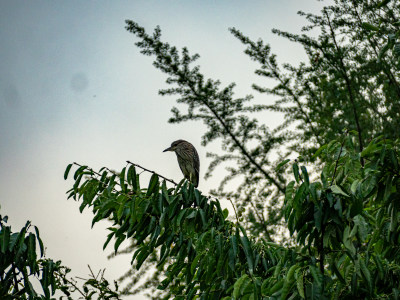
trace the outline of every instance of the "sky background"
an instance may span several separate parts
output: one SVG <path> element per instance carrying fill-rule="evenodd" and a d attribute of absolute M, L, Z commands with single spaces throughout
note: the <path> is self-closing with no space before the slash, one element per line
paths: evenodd
<path fill-rule="evenodd" d="M 244 47 L 227 29 L 234 26 L 254 40 L 260 38 L 269 43 L 281 62 L 297 63 L 306 58 L 300 47 L 272 34 L 270 29 L 275 28 L 298 33 L 306 21 L 297 15 L 296 11 L 318 12 L 324 3 L 313 0 L 284 0 L 244 1 L 228 0 L 180 1 L 44 1 L 0 0 L 0 214 L 9 216 L 9 224 L 18 232 L 28 219 L 40 229 L 42 239 L 47 249 L 46 256 L 64 262 L 76 276 L 87 276 L 89 263 L 93 270 L 106 269 L 105 277 L 111 280 L 117 278 L 130 267 L 130 256 L 106 260 L 112 248 L 103 252 L 102 247 L 105 240 L 107 223 L 103 222 L 91 229 L 92 214 L 88 211 L 79 214 L 79 203 L 66 199 L 65 193 L 72 185 L 72 180 L 63 181 L 63 174 L 67 165 L 74 161 L 98 169 L 103 166 L 120 171 L 128 159 L 177 181 L 182 178 L 174 153 L 162 153 L 175 139 L 189 140 L 198 150 L 201 162 L 200 189 L 206 192 L 217 187 L 224 170 L 217 170 L 211 180 L 203 180 L 209 162 L 205 153 L 219 151 L 218 142 L 204 148 L 199 143 L 206 128 L 200 123 L 193 122 L 176 125 L 168 124 L 171 108 L 176 105 L 174 97 L 159 97 L 158 90 L 165 87 L 166 76 L 152 66 L 152 58 L 141 55 L 134 44 L 138 40 L 124 29 L 126 19 L 134 20 L 151 32 L 157 24 L 161 26 L 164 40 L 179 47 L 187 46 L 191 52 L 200 54 L 201 71 L 208 77 L 221 80 L 224 85 L 235 81 L 238 85 L 235 90 L 238 97 L 253 93 L 257 101 L 271 105 L 273 99 L 252 91 L 251 84 L 255 82 L 265 84 L 253 74 L 256 64 L 243 54 Z M 272 128 L 280 122 L 281 116 L 271 113 L 261 121 Z M 126 299 L 143 299 L 142 295 Z"/>

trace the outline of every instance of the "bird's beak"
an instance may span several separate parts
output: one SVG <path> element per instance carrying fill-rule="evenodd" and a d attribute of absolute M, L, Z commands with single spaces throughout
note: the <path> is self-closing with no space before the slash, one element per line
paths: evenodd
<path fill-rule="evenodd" d="M 175 151 L 171 148 L 173 147 L 170 147 L 166 149 L 162 152 L 173 151 Z"/>

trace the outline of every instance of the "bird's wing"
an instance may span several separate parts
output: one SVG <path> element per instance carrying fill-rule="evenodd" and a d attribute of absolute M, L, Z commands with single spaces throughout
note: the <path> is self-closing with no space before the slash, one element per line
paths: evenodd
<path fill-rule="evenodd" d="M 191 178 L 189 177 L 189 173 L 188 171 L 185 163 L 185 159 L 184 159 L 179 155 L 177 154 L 178 163 L 179 167 L 181 170 L 185 178 L 187 179 Z"/>
<path fill-rule="evenodd" d="M 200 162 L 198 154 L 195 148 L 193 148 L 194 150 L 194 166 L 195 172 L 196 182 L 195 186 L 198 187 L 199 181 Z"/>

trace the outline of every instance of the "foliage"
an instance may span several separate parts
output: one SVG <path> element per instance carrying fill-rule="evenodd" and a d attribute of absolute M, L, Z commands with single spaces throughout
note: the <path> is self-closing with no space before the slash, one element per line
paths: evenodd
<path fill-rule="evenodd" d="M 245 53 L 259 64 L 256 74 L 273 83 L 271 88 L 253 84 L 255 91 L 274 97 L 274 104 L 254 102 L 253 96 L 234 97 L 234 83 L 223 88 L 218 80 L 206 79 L 195 64 L 200 55 L 191 55 L 185 47 L 181 51 L 162 40 L 160 27 L 150 34 L 135 22 L 127 20 L 126 29 L 140 39 L 136 44 L 144 55 L 154 56 L 154 65 L 168 76 L 166 81 L 172 87 L 159 91 L 161 95 L 178 96 L 179 109 L 174 106 L 170 123 L 202 120 L 208 130 L 201 138 L 204 145 L 219 140 L 224 154 L 207 154 L 212 158 L 206 178 L 221 164 L 228 165 L 227 174 L 212 196 L 233 200 L 238 208 L 237 223 L 228 220 L 217 199 L 207 197 L 186 182 L 169 189 L 156 173 L 146 188 L 142 188 L 133 164 L 116 174 L 105 168 L 97 172 L 86 166 L 79 166 L 74 175 L 75 184 L 68 196 L 83 200 L 79 210 L 91 207 L 95 215 L 92 224 L 105 219 L 113 221 L 105 246 L 114 238 L 115 253 L 125 240 L 131 245 L 122 252 L 134 251 L 132 261 L 140 273 L 129 271 L 122 279 L 133 278 L 123 292 L 132 293 L 158 285 L 159 290 L 153 297 L 244 299 L 295 299 L 398 298 L 399 288 L 399 141 L 400 135 L 399 30 L 400 4 L 395 1 L 355 1 L 335 0 L 333 5 L 324 7 L 319 15 L 299 12 L 309 23 L 300 34 L 273 29 L 274 33 L 302 46 L 309 60 L 296 66 L 279 63 L 270 46 L 261 40 L 254 41 L 235 28 L 229 29 L 246 47 Z M 264 110 L 283 114 L 285 122 L 270 130 L 255 117 Z M 147 279 L 139 289 L 133 290 L 139 278 L 150 268 L 155 269 L 153 277 Z M 235 191 L 226 191 L 228 182 L 237 176 L 243 180 Z M 290 239 L 283 234 L 289 229 Z M 314 178 L 319 171 L 320 181 Z"/>
<path fill-rule="evenodd" d="M 57 291 L 66 295 L 68 299 L 78 299 L 72 297 L 76 291 L 80 293 L 79 299 L 94 299 L 95 295 L 99 299 L 119 299 L 118 293 L 110 289 L 108 282 L 101 276 L 94 276 L 93 271 L 91 277 L 85 281 L 81 288 L 77 285 L 74 279 L 66 277 L 71 270 L 61 264 L 61 261 L 54 261 L 44 256 L 44 245 L 39 235 L 39 231 L 37 227 L 33 225 L 34 233 L 31 229 L 31 223 L 29 220 L 19 232 L 12 232 L 11 227 L 6 225 L 8 216 L 0 217 L 0 299 L 56 299 L 55 295 Z M 34 287 L 39 285 L 43 293 L 38 292 Z M 36 252 L 39 246 L 40 253 Z M 60 299 L 66 298 L 61 295 Z"/>
<path fill-rule="evenodd" d="M 350 297 L 376 299 L 397 298 L 399 293 L 400 261 L 399 243 L 400 233 L 399 220 L 400 214 L 399 205 L 400 195 L 399 140 L 393 141 L 380 137 L 374 138 L 361 153 L 353 150 L 358 138 L 358 133 L 354 132 L 338 141 L 332 141 L 318 150 L 318 154 L 325 162 L 319 181 L 310 182 L 305 166 L 299 169 L 295 163 L 293 169 L 296 180 L 288 184 L 285 200 L 285 211 L 288 228 L 292 234 L 296 233 L 296 239 L 302 254 L 314 261 L 314 270 L 310 269 L 309 280 L 312 284 L 308 288 L 306 294 L 312 293 L 315 299 L 320 299 L 323 295 L 328 298 L 339 299 Z M 361 156 L 366 162 L 363 168 L 360 162 Z"/>
<path fill-rule="evenodd" d="M 54 295 L 55 291 L 62 286 L 60 279 L 59 274 L 65 274 L 69 270 L 62 266 L 60 261 L 55 262 L 50 259 L 44 259 L 44 247 L 39 235 L 39 231 L 35 225 L 34 232 L 30 232 L 31 223 L 28 221 L 24 227 L 18 232 L 12 232 L 11 227 L 6 225 L 8 218 L 7 216 L 3 217 L 0 216 L 0 224 L 1 228 L 0 233 L 1 254 L 0 259 L 0 299 L 49 299 L 50 295 Z M 44 295 L 39 295 L 35 290 L 32 284 L 32 277 L 38 278 Z M 38 244 L 40 249 L 40 255 L 36 250 Z"/>
<path fill-rule="evenodd" d="M 361 152 L 371 139 L 384 133 L 387 138 L 399 138 L 400 119 L 399 46 L 399 21 L 400 4 L 396 1 L 354 1 L 336 0 L 333 5 L 324 7 L 319 15 L 299 12 L 308 22 L 300 34 L 274 29 L 274 33 L 302 46 L 308 58 L 308 62 L 302 62 L 295 66 L 286 63 L 280 64 L 276 55 L 272 53 L 270 46 L 261 40 L 254 41 L 235 28 L 229 30 L 246 46 L 245 53 L 260 65 L 255 73 L 267 81 L 268 86 L 252 85 L 256 92 L 270 96 L 265 100 L 255 100 L 252 96 L 234 97 L 234 83 L 222 87 L 218 80 L 204 78 L 198 66 L 194 65 L 199 58 L 198 54 L 191 55 L 186 47 L 180 51 L 161 39 L 161 30 L 157 27 L 153 34 L 149 34 L 138 24 L 128 19 L 126 29 L 140 39 L 136 44 L 143 54 L 155 57 L 154 66 L 168 75 L 166 82 L 172 87 L 160 91 L 161 95 L 176 95 L 179 106 L 172 109 L 171 124 L 189 121 L 202 121 L 208 129 L 202 137 L 203 146 L 217 140 L 221 141 L 223 154 L 207 153 L 212 158 L 206 177 L 210 177 L 216 166 L 227 165 L 227 176 L 221 180 L 220 188 L 212 193 L 217 197 L 232 199 L 246 220 L 245 227 L 255 235 L 278 241 L 286 238 L 282 234 L 283 222 L 282 205 L 288 169 L 286 164 L 278 172 L 274 169 L 283 160 L 297 156 L 312 160 L 313 154 L 318 148 L 334 139 L 345 129 L 358 131 L 358 140 L 355 146 Z M 265 111 L 283 114 L 284 122 L 271 130 L 259 121 L 259 113 Z M 236 190 L 223 189 L 232 178 L 242 179 Z"/>
<path fill-rule="evenodd" d="M 74 173 L 75 185 L 69 192 L 69 196 L 82 201 L 80 208 L 82 212 L 87 206 L 93 209 L 94 216 L 92 224 L 104 219 L 110 219 L 114 224 L 108 228 L 110 232 L 104 245 L 105 248 L 114 238 L 114 251 L 117 251 L 123 241 L 133 238 L 137 249 L 133 255 L 132 260 L 137 270 L 151 254 L 157 253 L 157 268 L 164 271 L 163 277 L 159 279 L 158 289 L 165 290 L 164 297 L 186 298 L 191 299 L 196 295 L 203 299 L 212 298 L 221 298 L 231 294 L 240 295 L 244 293 L 261 295 L 262 275 L 266 277 L 273 272 L 273 267 L 284 258 L 295 257 L 291 252 L 281 246 L 264 241 L 256 243 L 250 240 L 244 228 L 227 220 L 228 210 L 222 210 L 218 201 L 205 196 L 191 184 L 184 182 L 173 188 L 167 188 L 165 180 L 160 182 L 158 175 L 154 173 L 147 188 L 141 188 L 135 166 L 131 165 L 128 169 L 124 168 L 119 175 L 115 174 L 104 168 L 97 172 L 85 166 L 80 166 Z M 235 282 L 244 275 L 243 280 L 234 286 Z M 70 164 L 66 171 L 66 178 L 72 166 Z M 292 260 L 286 259 L 284 266 Z M 248 287 L 244 292 L 244 281 Z M 162 296 L 158 293 L 156 299 Z"/>
<path fill-rule="evenodd" d="M 96 299 L 108 300 L 110 299 L 117 300 L 121 299 L 118 290 L 118 285 L 116 281 L 114 283 L 114 290 L 110 285 L 110 284 L 104 277 L 105 269 L 101 270 L 95 275 L 90 266 L 88 266 L 90 273 L 89 278 L 85 279 L 85 278 L 76 277 L 76 279 L 63 277 L 63 281 L 66 285 L 66 290 L 62 292 L 68 296 L 68 300 L 77 299 L 77 295 L 79 294 L 79 299 L 83 299 L 87 300 Z M 77 285 L 78 283 L 77 279 L 84 281 L 81 287 Z"/>
<path fill-rule="evenodd" d="M 326 162 L 319 181 L 311 181 L 306 168 L 295 162 L 292 166 L 295 180 L 289 183 L 286 190 L 284 211 L 289 230 L 296 238 L 298 245 L 285 247 L 265 240 L 252 238 L 240 224 L 227 220 L 228 212 L 221 209 L 218 201 L 205 196 L 191 184 L 184 182 L 173 188 L 169 188 L 154 173 L 147 188 L 140 187 L 138 175 L 134 165 L 123 169 L 118 176 L 105 169 L 96 172 L 86 166 L 80 166 L 74 173 L 75 185 L 69 192 L 69 196 L 81 201 L 80 211 L 90 206 L 94 213 L 93 224 L 105 218 L 112 221 L 104 248 L 113 240 L 115 252 L 124 240 L 131 239 L 135 241 L 136 250 L 132 257 L 132 262 L 138 270 L 149 255 L 154 255 L 157 261 L 157 268 L 163 274 L 159 278 L 158 293 L 154 298 L 201 299 L 259 299 L 269 297 L 273 299 L 342 299 L 353 296 L 373 299 L 396 298 L 399 292 L 400 272 L 400 193 L 399 140 L 394 141 L 380 137 L 373 139 L 363 152 L 354 151 L 358 136 L 358 132 L 351 132 L 338 141 L 332 141 L 318 150 L 316 155 Z M 360 162 L 362 156 L 366 162 L 363 168 Z M 68 165 L 67 177 L 72 165 Z"/>
<path fill-rule="evenodd" d="M 248 195 L 247 200 L 251 199 L 254 193 L 259 190 L 259 196 L 264 199 L 269 195 L 276 197 L 271 200 L 276 201 L 277 193 L 284 194 L 285 179 L 274 172 L 274 166 L 267 154 L 279 148 L 286 138 L 279 134 L 274 134 L 264 125 L 259 125 L 259 121 L 255 118 L 250 118 L 248 114 L 262 111 L 265 107 L 250 103 L 252 96 L 233 98 L 234 83 L 222 88 L 219 80 L 205 79 L 198 66 L 193 66 L 199 55 L 190 55 L 186 47 L 180 52 L 174 47 L 165 42 L 161 42 L 161 31 L 157 27 L 152 35 L 147 34 L 143 28 L 133 21 L 127 21 L 126 29 L 141 38 L 136 44 L 144 55 L 151 55 L 155 57 L 154 66 L 168 75 L 166 82 L 174 87 L 160 91 L 160 95 L 176 95 L 180 97 L 177 102 L 187 105 L 187 113 L 183 114 L 177 107 L 172 108 L 173 117 L 168 121 L 175 123 L 191 120 L 202 120 L 207 126 L 208 130 L 202 137 L 203 146 L 218 139 L 222 139 L 223 149 L 229 152 L 221 156 L 214 154 L 207 154 L 213 158 L 207 176 L 211 175 L 216 166 L 223 162 L 235 161 L 238 168 L 230 168 L 230 173 L 222 182 L 221 187 L 231 179 L 235 177 L 245 175 L 244 181 L 238 190 Z M 274 227 L 257 226 L 255 229 L 267 237 L 274 233 Z M 283 220 L 279 208 L 270 214 L 271 222 L 275 224 Z M 241 192 L 236 195 L 231 193 L 225 196 L 233 198 L 240 196 Z M 265 223 L 262 219 L 257 221 Z"/>

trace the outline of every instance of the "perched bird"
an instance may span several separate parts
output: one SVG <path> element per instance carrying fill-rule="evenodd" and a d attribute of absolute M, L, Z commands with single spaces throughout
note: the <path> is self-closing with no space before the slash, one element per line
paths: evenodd
<path fill-rule="evenodd" d="M 199 175 L 200 163 L 198 154 L 194 146 L 190 143 L 186 141 L 182 140 L 177 140 L 172 143 L 170 147 L 164 150 L 163 152 L 172 151 L 176 153 L 179 166 L 185 178 L 189 180 L 196 187 L 198 187 L 199 179 Z"/>

